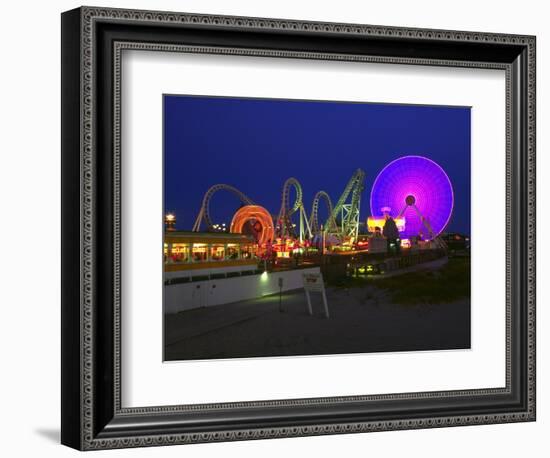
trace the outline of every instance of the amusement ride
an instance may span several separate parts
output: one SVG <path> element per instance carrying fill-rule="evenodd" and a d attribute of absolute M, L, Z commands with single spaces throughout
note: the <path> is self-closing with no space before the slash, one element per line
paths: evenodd
<path fill-rule="evenodd" d="M 398 223 L 402 223 L 403 227 L 400 234 L 403 239 L 409 240 L 414 237 L 424 240 L 432 240 L 439 246 L 444 247 L 444 242 L 439 236 L 447 225 L 451 217 L 454 203 L 453 189 L 449 178 L 441 166 L 432 160 L 421 156 L 406 156 L 397 159 L 388 164 L 379 174 L 374 181 L 370 199 L 371 215 L 389 212 Z M 373 221 L 377 217 L 370 217 L 369 226 L 373 226 Z"/>
<path fill-rule="evenodd" d="M 244 233 L 254 236 L 258 247 L 258 255 L 265 256 L 276 250 L 278 256 L 288 257 L 290 252 L 301 252 L 304 248 L 313 247 L 332 250 L 355 249 L 360 233 L 360 211 L 361 197 L 364 190 L 365 172 L 357 168 L 334 205 L 327 191 L 320 190 L 314 196 L 309 218 L 306 211 L 301 183 L 294 177 L 287 178 L 282 187 L 281 204 L 278 214 L 274 215 L 235 187 L 228 184 L 217 184 L 209 188 L 203 197 L 201 206 L 193 227 L 193 232 L 199 232 L 203 226 L 208 232 L 216 229 L 210 214 L 210 200 L 219 191 L 231 192 L 240 200 L 242 205 L 235 213 L 229 228 L 231 233 Z M 434 242 L 436 247 L 445 247 L 440 235 L 451 218 L 454 200 L 452 185 L 444 170 L 435 162 L 422 156 L 405 156 L 390 162 L 376 177 L 370 195 L 371 216 L 367 219 L 367 229 L 372 236 L 378 234 L 388 218 L 394 219 L 402 240 L 407 243 L 412 239 Z M 320 201 L 324 201 L 328 216 L 322 221 L 319 216 Z M 292 189 L 295 197 L 291 199 Z"/>

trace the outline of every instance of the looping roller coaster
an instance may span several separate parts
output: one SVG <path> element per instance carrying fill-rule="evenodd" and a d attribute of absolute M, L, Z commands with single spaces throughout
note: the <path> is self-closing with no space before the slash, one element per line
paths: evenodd
<path fill-rule="evenodd" d="M 236 188 L 227 184 L 217 184 L 210 187 L 204 195 L 199 213 L 196 219 L 192 230 L 196 232 L 200 231 L 201 222 L 204 221 L 207 228 L 211 230 L 213 226 L 213 223 L 210 216 L 210 201 L 215 193 L 221 190 L 225 190 L 230 192 L 237 196 L 244 205 L 254 205 L 253 201 L 247 196 Z"/>
<path fill-rule="evenodd" d="M 365 174 L 361 169 L 357 169 L 345 187 L 343 192 L 334 208 L 329 195 L 324 191 L 318 191 L 314 197 L 310 216 L 307 215 L 303 201 L 303 190 L 298 180 L 293 177 L 288 178 L 283 185 L 281 197 L 281 206 L 278 214 L 272 225 L 274 229 L 274 236 L 282 238 L 294 238 L 302 242 L 307 239 L 311 240 L 322 233 L 335 236 L 340 240 L 358 236 L 361 193 L 364 188 L 364 182 Z M 193 227 L 193 231 L 199 232 L 203 221 L 208 231 L 212 230 L 214 225 L 210 215 L 210 201 L 215 193 L 222 190 L 231 192 L 246 206 L 254 206 L 254 211 L 240 213 L 239 219 L 248 213 L 253 219 L 259 207 L 245 194 L 233 186 L 226 184 L 216 184 L 208 189 L 202 200 L 202 204 Z M 328 212 L 327 220 L 320 224 L 318 212 L 321 198 L 325 201 Z M 296 197 L 291 206 L 291 189 L 295 189 Z M 292 217 L 298 213 L 299 220 L 297 225 L 293 223 Z M 238 224 L 241 229 L 242 224 Z"/>

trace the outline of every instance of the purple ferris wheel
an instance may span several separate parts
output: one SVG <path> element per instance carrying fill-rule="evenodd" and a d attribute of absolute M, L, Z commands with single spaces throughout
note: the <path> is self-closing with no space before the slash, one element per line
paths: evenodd
<path fill-rule="evenodd" d="M 452 186 L 448 176 L 438 164 L 430 159 L 420 156 L 404 156 L 393 161 L 384 168 L 375 179 L 371 192 L 370 205 L 372 215 L 381 215 L 387 211 L 394 218 L 405 217 L 405 228 L 401 235 L 402 239 L 420 235 L 425 239 L 433 239 L 444 230 L 450 219 L 453 210 L 454 198 Z"/>

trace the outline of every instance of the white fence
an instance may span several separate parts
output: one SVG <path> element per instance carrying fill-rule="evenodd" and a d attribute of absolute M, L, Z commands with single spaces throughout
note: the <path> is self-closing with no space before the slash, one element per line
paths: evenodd
<path fill-rule="evenodd" d="M 165 285 L 164 290 L 165 313 L 173 313 L 196 308 L 232 303 L 277 293 L 280 291 L 279 281 L 282 277 L 282 292 L 303 287 L 302 274 L 307 273 L 320 273 L 319 267 L 308 268 L 243 276 Z"/>

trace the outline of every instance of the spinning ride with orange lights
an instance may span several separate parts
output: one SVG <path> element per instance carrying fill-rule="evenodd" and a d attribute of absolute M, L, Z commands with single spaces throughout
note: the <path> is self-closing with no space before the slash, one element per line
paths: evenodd
<path fill-rule="evenodd" d="M 234 215 L 231 223 L 230 232 L 235 233 L 243 233 L 246 224 L 250 224 L 257 239 L 258 245 L 259 248 L 264 247 L 269 241 L 269 243 L 273 242 L 274 236 L 274 228 L 272 216 L 270 214 L 265 208 L 258 205 L 247 205 L 240 208 Z"/>

